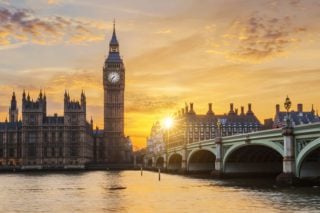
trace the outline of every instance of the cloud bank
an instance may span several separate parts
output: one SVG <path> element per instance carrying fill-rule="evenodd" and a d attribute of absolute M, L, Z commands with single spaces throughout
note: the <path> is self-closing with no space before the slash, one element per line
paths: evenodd
<path fill-rule="evenodd" d="M 11 45 L 24 42 L 28 42 L 43 45 L 49 45 L 59 43 L 68 43 L 75 44 L 94 41 L 99 41 L 104 39 L 104 35 L 101 31 L 101 26 L 98 28 L 96 23 L 92 23 L 89 21 L 77 20 L 60 16 L 42 17 L 38 17 L 32 10 L 11 8 L 0 8 L 0 45 Z"/>
<path fill-rule="evenodd" d="M 297 26 L 293 24 L 293 20 L 290 16 L 280 17 L 274 17 L 262 16 L 257 13 L 255 13 L 244 19 L 242 19 L 233 23 L 228 33 L 223 36 L 231 43 L 236 43 L 236 48 L 231 51 L 230 56 L 240 59 L 259 61 L 283 54 L 296 43 L 301 42 L 301 35 L 307 31 L 307 28 L 303 26 Z"/>

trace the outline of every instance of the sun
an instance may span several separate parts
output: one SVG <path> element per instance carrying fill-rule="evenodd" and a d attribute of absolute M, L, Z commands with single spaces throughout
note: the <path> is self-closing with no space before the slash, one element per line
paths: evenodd
<path fill-rule="evenodd" d="M 174 121 L 172 117 L 166 117 L 163 121 L 163 126 L 165 129 L 169 129 L 173 127 L 174 123 Z"/>

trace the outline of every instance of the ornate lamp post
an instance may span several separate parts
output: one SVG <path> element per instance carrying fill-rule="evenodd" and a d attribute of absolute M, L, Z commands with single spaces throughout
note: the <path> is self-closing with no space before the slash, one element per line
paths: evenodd
<path fill-rule="evenodd" d="M 284 106 L 286 110 L 287 114 L 286 112 L 286 126 L 289 127 L 291 126 L 290 115 L 289 116 L 289 111 L 291 107 L 291 103 L 292 105 L 290 98 L 287 96 L 285 100 Z"/>
<path fill-rule="evenodd" d="M 295 172 L 295 148 L 294 131 L 290 118 L 289 111 L 291 107 L 291 102 L 288 96 L 285 100 L 284 106 L 287 111 L 286 120 L 286 125 L 282 130 L 284 148 L 283 165 L 283 173 L 280 174 L 277 178 L 277 182 L 284 185 L 291 185 L 295 183 L 297 179 Z"/>
<path fill-rule="evenodd" d="M 218 119 L 217 124 L 217 137 L 221 137 L 221 123 L 220 119 Z"/>

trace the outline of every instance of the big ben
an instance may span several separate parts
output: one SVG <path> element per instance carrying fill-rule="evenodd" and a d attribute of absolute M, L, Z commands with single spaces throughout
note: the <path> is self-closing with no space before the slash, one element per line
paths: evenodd
<path fill-rule="evenodd" d="M 126 139 L 124 132 L 124 102 L 125 80 L 125 69 L 122 58 L 120 57 L 119 48 L 119 44 L 116 36 L 115 25 L 113 23 L 113 32 L 112 37 L 109 44 L 109 52 L 104 64 L 103 71 L 104 100 L 104 141 L 105 139 L 104 156 L 106 163 L 120 163 L 124 161 L 125 156 L 123 148 L 123 145 Z"/>

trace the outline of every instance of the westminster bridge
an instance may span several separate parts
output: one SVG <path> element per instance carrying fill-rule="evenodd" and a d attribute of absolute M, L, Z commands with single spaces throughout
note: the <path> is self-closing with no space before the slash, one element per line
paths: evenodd
<path fill-rule="evenodd" d="M 196 142 L 168 149 L 161 153 L 146 155 L 144 159 L 144 167 L 150 169 L 160 169 L 173 172 L 193 173 L 200 172 L 210 172 L 216 176 L 224 176 L 256 174 L 279 174 L 276 180 L 289 182 L 299 178 L 316 177 L 320 177 L 320 122 L 292 127 L 288 126 L 283 128 L 259 131 L 249 133 L 223 137 L 219 137 L 219 133 L 215 139 Z"/>

